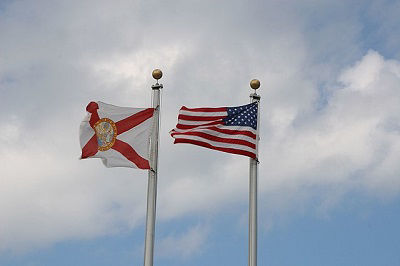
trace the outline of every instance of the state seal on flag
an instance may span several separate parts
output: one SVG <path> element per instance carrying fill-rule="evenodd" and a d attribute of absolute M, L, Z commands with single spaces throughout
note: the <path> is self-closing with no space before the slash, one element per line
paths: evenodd
<path fill-rule="evenodd" d="M 114 145 L 117 135 L 117 128 L 115 124 L 111 119 L 107 118 L 102 118 L 95 123 L 93 127 L 95 131 L 97 139 L 98 145 L 98 150 L 101 151 L 105 151 L 109 149 Z"/>

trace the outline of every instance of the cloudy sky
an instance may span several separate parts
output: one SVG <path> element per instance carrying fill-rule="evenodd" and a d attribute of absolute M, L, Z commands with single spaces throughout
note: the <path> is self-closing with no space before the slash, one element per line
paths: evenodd
<path fill-rule="evenodd" d="M 249 81 L 257 77 L 261 82 L 261 131 L 259 177 L 259 265 L 400 265 L 400 26 L 400 1 L 319 1 L 315 0 L 293 1 L 211 1 L 207 0 L 179 1 L 128 0 L 104 1 L 0 0 L 0 265 L 142 265 L 147 181 L 147 172 L 133 169 L 105 168 L 99 159 L 78 160 L 80 153 L 78 130 L 88 102 L 97 100 L 122 106 L 147 107 L 151 105 L 152 70 L 159 67 L 164 73 L 163 82 L 155 256 L 155 265 L 175 266 L 184 265 L 247 265 L 248 158 L 183 144 L 175 145 L 168 133 L 175 126 L 180 106 L 197 107 L 235 106 L 249 103 Z"/>

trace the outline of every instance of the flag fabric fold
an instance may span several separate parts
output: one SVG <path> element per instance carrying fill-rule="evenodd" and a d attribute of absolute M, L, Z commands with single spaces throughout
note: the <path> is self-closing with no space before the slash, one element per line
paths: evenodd
<path fill-rule="evenodd" d="M 120 107 L 100 102 L 90 102 L 86 109 L 88 113 L 81 123 L 80 128 L 80 143 L 82 150 L 81 159 L 90 158 L 101 158 L 106 167 L 127 167 L 143 169 L 150 169 L 149 156 L 149 142 L 152 131 L 154 108 L 140 108 Z"/>
<path fill-rule="evenodd" d="M 202 108 L 188 108 L 184 106 L 180 109 L 178 117 L 178 123 L 175 128 L 170 133 L 174 139 L 174 143 L 185 143 L 192 144 L 220 151 L 247 156 L 256 159 L 257 155 L 257 121 L 258 105 L 257 102 L 236 107 Z"/>

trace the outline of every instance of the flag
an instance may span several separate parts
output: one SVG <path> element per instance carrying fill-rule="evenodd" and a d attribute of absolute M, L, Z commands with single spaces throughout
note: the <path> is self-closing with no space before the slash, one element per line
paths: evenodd
<path fill-rule="evenodd" d="M 175 128 L 170 133 L 173 138 L 175 138 L 174 143 L 188 143 L 224 152 L 243 155 L 255 159 L 257 156 L 256 142 L 257 144 L 257 118 L 258 106 L 256 102 L 236 107 L 204 108 L 188 108 L 184 106 L 180 109 L 178 117 L 178 123 Z"/>
<path fill-rule="evenodd" d="M 153 124 L 153 118 L 154 108 L 136 108 L 120 107 L 100 102 L 90 102 L 86 108 L 88 114 L 81 123 L 80 128 L 80 143 L 82 150 L 81 159 L 90 158 L 101 158 L 106 167 L 128 167 L 144 169 L 150 169 L 149 158 L 149 142 Z"/>

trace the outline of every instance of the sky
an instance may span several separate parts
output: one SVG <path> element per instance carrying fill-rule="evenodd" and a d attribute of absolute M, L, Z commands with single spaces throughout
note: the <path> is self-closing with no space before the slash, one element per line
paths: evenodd
<path fill-rule="evenodd" d="M 361 265 L 400 266 L 400 22 L 400 1 L 379 0 L 351 1 L 276 1 L 224 1 L 194 0 L 184 1 L 126 0 L 106 1 L 0 0 L 0 265 L 36 266 L 57 265 L 142 265 L 147 184 L 147 172 L 128 168 L 105 168 L 99 159 L 80 160 L 79 125 L 86 114 L 85 107 L 91 101 L 101 101 L 121 106 L 151 107 L 152 69 L 159 68 L 163 70 L 158 189 L 155 252 L 155 266 L 247 265 L 248 174 L 248 158 L 184 144 L 174 145 L 168 133 L 176 124 L 180 106 L 197 107 L 237 106 L 249 103 L 249 81 L 255 77 L 261 81 L 260 129 L 258 266 Z"/>

